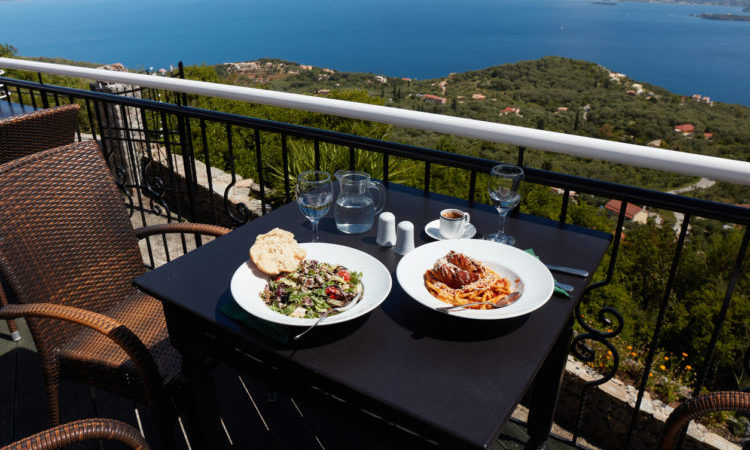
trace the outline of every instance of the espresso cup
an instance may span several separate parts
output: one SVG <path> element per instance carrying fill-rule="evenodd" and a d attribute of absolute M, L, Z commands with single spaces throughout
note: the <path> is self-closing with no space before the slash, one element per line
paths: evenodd
<path fill-rule="evenodd" d="M 457 209 L 446 209 L 440 212 L 439 226 L 440 234 L 445 238 L 451 239 L 463 236 L 470 220 L 470 214 Z"/>

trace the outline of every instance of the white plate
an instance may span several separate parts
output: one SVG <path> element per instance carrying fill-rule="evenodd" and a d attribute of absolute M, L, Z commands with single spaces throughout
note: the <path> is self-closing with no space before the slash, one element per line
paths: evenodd
<path fill-rule="evenodd" d="M 425 233 L 432 238 L 437 240 L 458 239 L 469 239 L 473 238 L 476 234 L 477 230 L 473 224 L 469 223 L 465 225 L 464 234 L 457 238 L 447 238 L 441 235 L 439 228 L 439 219 L 436 219 L 426 225 L 424 229 Z"/>
<path fill-rule="evenodd" d="M 502 308 L 487 310 L 462 310 L 449 313 L 453 316 L 483 320 L 503 319 L 525 315 L 543 306 L 550 298 L 554 289 L 554 279 L 549 270 L 536 258 L 521 250 L 504 244 L 481 240 L 462 239 L 433 242 L 420 246 L 403 257 L 397 267 L 397 280 L 406 293 L 420 303 L 432 309 L 448 305 L 433 296 L 424 285 L 424 273 L 433 266 L 437 259 L 444 256 L 451 250 L 463 253 L 482 262 L 500 275 L 510 280 L 512 288 L 518 285 L 522 294 L 518 300 L 511 304 Z"/>
<path fill-rule="evenodd" d="M 390 272 L 381 262 L 366 253 L 349 247 L 326 243 L 304 243 L 300 244 L 307 252 L 306 259 L 313 259 L 331 264 L 345 266 L 351 271 L 362 272 L 363 296 L 353 308 L 338 314 L 330 316 L 320 322 L 319 326 L 330 325 L 354 319 L 369 312 L 381 304 L 390 292 L 392 285 Z M 267 321 L 285 325 L 298 326 L 311 326 L 319 319 L 290 317 L 271 310 L 258 296 L 267 283 L 268 275 L 258 270 L 253 262 L 248 260 L 236 270 L 231 280 L 230 288 L 235 301 L 251 315 Z"/>

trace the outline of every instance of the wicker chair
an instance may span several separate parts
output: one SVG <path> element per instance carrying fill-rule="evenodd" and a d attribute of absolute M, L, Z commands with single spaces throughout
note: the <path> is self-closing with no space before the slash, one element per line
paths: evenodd
<path fill-rule="evenodd" d="M 43 150 L 69 144 L 74 142 L 80 107 L 75 104 L 66 105 L 37 111 L 0 120 L 0 164 Z"/>
<path fill-rule="evenodd" d="M 68 144 L 73 143 L 78 120 L 79 106 L 74 104 L 52 108 L 36 111 L 32 113 L 16 116 L 0 120 L 0 164 L 43 150 Z M 11 337 L 15 341 L 20 340 L 20 333 L 12 320 L 7 322 Z"/>
<path fill-rule="evenodd" d="M 0 169 L 0 274 L 18 302 L 0 308 L 0 319 L 26 318 L 37 348 L 46 380 L 51 425 L 59 424 L 58 388 L 61 376 L 77 379 L 152 405 L 165 444 L 171 443 L 171 428 L 177 418 L 173 402 L 181 367 L 181 355 L 170 345 L 161 302 L 133 288 L 132 280 L 145 271 L 136 238 L 169 232 L 191 233 L 220 236 L 230 232 L 226 228 L 210 225 L 179 223 L 147 227 L 134 231 L 119 192 L 96 142 L 86 141 L 44 151 L 4 164 Z"/>
<path fill-rule="evenodd" d="M 687 401 L 676 408 L 670 415 L 665 425 L 662 435 L 660 446 L 660 450 L 671 450 L 675 447 L 684 429 L 689 425 L 690 421 L 707 413 L 723 411 L 736 411 L 750 414 L 750 393 L 746 392 L 723 391 L 700 395 Z"/>
<path fill-rule="evenodd" d="M 148 444 L 136 429 L 129 425 L 119 421 L 108 419 L 85 419 L 64 424 L 36 434 L 1 448 L 0 450 L 47 450 L 56 449 L 93 439 L 100 439 L 117 441 L 134 450 L 148 450 Z"/>

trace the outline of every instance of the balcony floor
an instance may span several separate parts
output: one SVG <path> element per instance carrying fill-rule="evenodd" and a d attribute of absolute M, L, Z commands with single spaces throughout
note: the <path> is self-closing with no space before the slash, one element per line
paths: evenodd
<path fill-rule="evenodd" d="M 347 430 L 312 409 L 281 394 L 273 401 L 269 400 L 269 392 L 264 384 L 238 373 L 226 366 L 220 366 L 214 373 L 224 424 L 235 448 L 282 449 L 380 449 L 393 448 L 393 443 L 375 442 L 358 432 Z M 32 339 L 24 320 L 16 321 L 22 334 L 21 342 L 10 341 L 6 321 L 0 321 L 0 446 L 47 428 L 47 410 L 44 382 Z M 104 417 L 117 419 L 141 429 L 155 450 L 161 448 L 156 436 L 152 414 L 149 408 L 117 395 L 76 382 L 64 381 L 60 389 L 62 422 L 91 417 Z M 510 422 L 491 449 L 522 449 L 527 439 L 525 428 Z M 189 449 L 178 423 L 173 430 L 179 450 Z M 547 448 L 560 450 L 574 448 L 551 439 Z M 100 448 L 94 442 L 76 448 Z M 106 442 L 103 448 L 122 448 Z"/>

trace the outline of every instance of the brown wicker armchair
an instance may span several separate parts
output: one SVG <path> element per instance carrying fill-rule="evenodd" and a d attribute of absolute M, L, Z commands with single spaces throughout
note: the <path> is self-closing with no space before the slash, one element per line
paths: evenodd
<path fill-rule="evenodd" d="M 723 411 L 736 411 L 750 414 L 750 393 L 746 392 L 726 391 L 721 391 L 700 395 L 683 403 L 674 410 L 669 416 L 662 433 L 662 439 L 660 445 L 660 450 L 670 450 L 674 448 L 679 440 L 683 430 L 689 425 L 690 421 L 707 413 Z"/>
<path fill-rule="evenodd" d="M 3 447 L 0 450 L 47 450 L 58 449 L 88 440 L 96 439 L 117 441 L 135 450 L 148 450 L 148 444 L 136 429 L 129 425 L 119 421 L 108 419 L 84 419 L 54 427 Z"/>
<path fill-rule="evenodd" d="M 69 144 L 74 142 L 80 108 L 76 103 L 37 111 L 0 120 L 0 164 L 43 150 Z"/>
<path fill-rule="evenodd" d="M 172 400 L 181 367 L 181 355 L 170 345 L 161 303 L 134 288 L 132 280 L 145 271 L 138 246 L 138 236 L 174 231 L 220 236 L 231 230 L 217 226 L 185 223 L 148 227 L 134 232 L 120 193 L 96 142 L 87 141 L 40 152 L 0 166 L 0 274 L 18 302 L 0 308 L 0 319 L 26 318 L 37 348 L 46 380 L 51 425 L 59 424 L 58 388 L 61 376 L 77 379 L 152 405 L 165 444 L 169 442 L 176 414 Z"/>
<path fill-rule="evenodd" d="M 73 143 L 78 120 L 79 106 L 75 104 L 71 104 L 37 111 L 0 120 L 0 164 L 43 150 L 68 144 Z M 20 340 L 20 335 L 14 322 L 10 320 L 8 324 L 11 337 L 14 341 Z M 0 306 L 4 305 L 2 301 L 0 297 Z"/>

